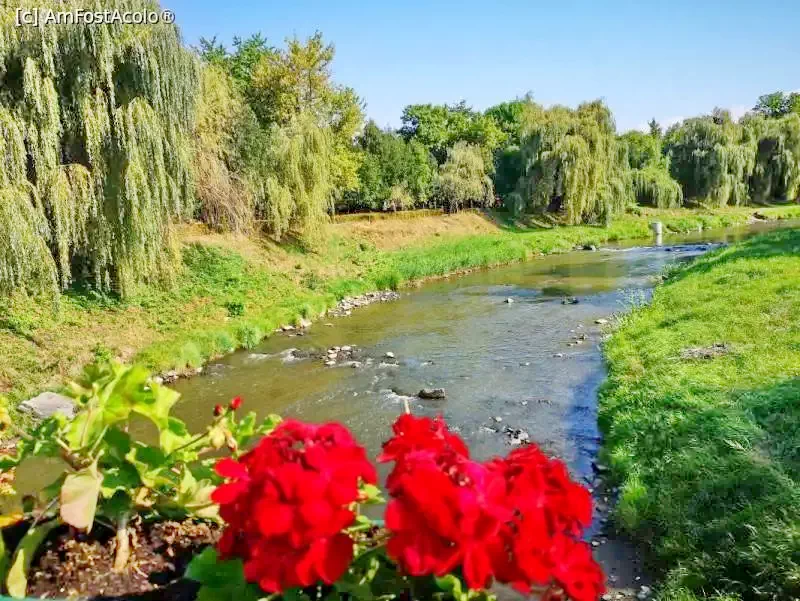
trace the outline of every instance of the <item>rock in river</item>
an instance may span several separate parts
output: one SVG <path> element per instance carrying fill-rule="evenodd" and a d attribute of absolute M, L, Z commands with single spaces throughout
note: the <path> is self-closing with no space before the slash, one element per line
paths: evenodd
<path fill-rule="evenodd" d="M 418 397 L 424 399 L 443 399 L 446 397 L 445 388 L 423 388 L 418 392 Z"/>

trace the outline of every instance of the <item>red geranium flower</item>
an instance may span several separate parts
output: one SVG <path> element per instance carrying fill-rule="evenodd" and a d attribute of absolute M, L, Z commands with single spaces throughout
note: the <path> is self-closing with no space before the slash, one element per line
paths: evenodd
<path fill-rule="evenodd" d="M 239 409 L 242 403 L 242 399 L 240 396 L 236 396 L 230 401 L 229 406 L 231 410 L 235 411 Z"/>
<path fill-rule="evenodd" d="M 563 462 L 546 457 L 534 444 L 512 452 L 507 458 L 481 463 L 471 460 L 462 440 L 448 431 L 443 421 L 402 415 L 393 426 L 395 436 L 385 443 L 381 460 L 396 462 L 387 482 L 391 497 L 386 514 L 386 526 L 391 534 L 386 550 L 405 572 L 413 576 L 444 575 L 460 567 L 467 585 L 473 589 L 487 589 L 495 579 L 527 592 L 533 586 L 559 585 L 576 601 L 595 601 L 604 590 L 602 572 L 592 558 L 588 546 L 575 539 L 591 521 L 591 499 L 587 491 L 572 481 Z"/>
<path fill-rule="evenodd" d="M 224 459 L 217 463 L 217 472 L 229 480 L 214 491 L 211 499 L 220 504 L 220 515 L 228 523 L 219 544 L 220 555 L 241 557 L 244 561 L 245 577 L 269 592 L 280 592 L 292 587 L 312 585 L 320 581 L 331 584 L 344 573 L 353 556 L 353 541 L 341 531 L 353 523 L 354 514 L 350 506 L 359 499 L 359 481 L 376 483 L 376 474 L 363 449 L 343 426 L 333 423 L 318 426 L 287 420 L 261 440 L 257 447 L 237 460 Z"/>

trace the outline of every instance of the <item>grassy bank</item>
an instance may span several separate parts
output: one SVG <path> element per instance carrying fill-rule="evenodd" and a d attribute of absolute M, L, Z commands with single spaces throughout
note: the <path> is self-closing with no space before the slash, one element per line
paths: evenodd
<path fill-rule="evenodd" d="M 648 222 L 659 218 L 668 230 L 681 231 L 744 224 L 755 209 L 731 209 L 713 211 L 647 210 L 620 218 L 610 227 L 572 227 L 536 228 L 470 213 L 454 216 L 424 216 L 416 219 L 354 220 L 332 225 L 325 246 L 312 253 L 290 245 L 279 246 L 267 241 L 210 234 L 196 227 L 182 228 L 183 263 L 170 290 L 148 288 L 125 300 L 74 289 L 63 296 L 56 312 L 50 303 L 22 296 L 0 300 L 0 392 L 16 402 L 47 388 L 57 387 L 95 356 L 113 356 L 143 363 L 154 370 L 193 369 L 211 358 L 237 348 L 253 346 L 280 325 L 304 317 L 314 319 L 343 296 L 381 288 L 397 288 L 428 277 L 527 259 L 542 253 L 567 251 L 577 244 L 600 244 L 610 241 L 650 236 Z M 770 218 L 800 217 L 798 205 L 758 209 Z"/>
<path fill-rule="evenodd" d="M 655 293 L 651 304 L 624 317 L 605 348 L 610 374 L 601 396 L 601 426 L 606 434 L 605 451 L 614 476 L 623 484 L 618 516 L 620 523 L 647 543 L 665 570 L 663 599 L 682 600 L 726 595 L 749 600 L 786 600 L 800 598 L 800 230 L 785 230 L 764 235 L 705 256 L 689 266 L 672 272 Z"/>

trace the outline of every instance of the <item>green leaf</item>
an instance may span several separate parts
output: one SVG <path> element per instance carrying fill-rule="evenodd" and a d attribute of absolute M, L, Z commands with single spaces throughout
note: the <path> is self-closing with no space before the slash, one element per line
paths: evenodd
<path fill-rule="evenodd" d="M 166 457 L 160 449 L 142 444 L 137 444 L 126 454 L 126 458 L 136 469 L 143 484 L 148 487 L 152 488 L 157 485 L 159 477 L 167 473 L 168 466 L 166 461 Z"/>
<path fill-rule="evenodd" d="M 109 384 L 104 387 L 100 396 L 102 402 L 103 418 L 104 425 L 109 425 L 127 419 L 137 403 L 146 402 L 147 397 L 151 396 L 151 392 L 146 389 L 149 375 L 147 370 L 139 366 L 125 367 L 120 369 L 116 378 Z"/>
<path fill-rule="evenodd" d="M 101 514 L 113 520 L 119 520 L 122 516 L 131 512 L 133 504 L 130 491 L 118 491 L 109 499 L 105 500 L 101 500 Z"/>
<path fill-rule="evenodd" d="M 460 598 L 463 594 L 462 584 L 459 578 L 452 574 L 441 577 L 434 577 L 437 587 L 443 591 L 450 593 L 455 598 Z"/>
<path fill-rule="evenodd" d="M 13 598 L 24 598 L 27 590 L 27 577 L 31 562 L 38 548 L 52 530 L 61 523 L 57 520 L 51 521 L 39 524 L 29 529 L 18 545 L 13 557 L 6 581 L 6 589 Z"/>
<path fill-rule="evenodd" d="M 177 504 L 185 509 L 187 513 L 203 519 L 217 519 L 219 512 L 219 506 L 211 500 L 211 495 L 216 487 L 210 480 L 203 480 L 198 482 L 189 470 L 185 468 L 178 490 Z"/>
<path fill-rule="evenodd" d="M 197 595 L 197 601 L 258 601 L 264 597 L 263 593 L 258 587 L 247 582 L 244 577 L 242 560 L 220 560 L 215 549 L 212 547 L 208 547 L 193 558 L 186 570 L 185 577 L 203 584 Z"/>
<path fill-rule="evenodd" d="M 103 475 L 99 473 L 95 463 L 75 473 L 67 475 L 61 488 L 60 501 L 60 516 L 64 522 L 78 529 L 89 531 L 93 524 L 96 511 L 98 498 L 103 480 Z"/>
<path fill-rule="evenodd" d="M 362 500 L 361 503 L 369 505 L 380 504 L 386 503 L 382 495 L 381 489 L 375 485 L 367 483 L 362 483 L 360 487 L 360 492 L 362 496 Z"/>
<path fill-rule="evenodd" d="M 120 491 L 128 493 L 133 490 L 139 487 L 142 483 L 138 473 L 135 467 L 128 463 L 124 463 L 103 470 L 103 477 L 100 492 L 104 498 L 111 498 L 116 492 Z"/>
<path fill-rule="evenodd" d="M 168 417 L 167 427 L 161 430 L 159 440 L 160 447 L 163 452 L 168 455 L 177 449 L 189 443 L 193 437 L 189 432 L 184 422 L 174 417 Z"/>
<path fill-rule="evenodd" d="M 105 448 L 105 453 L 103 459 L 105 463 L 112 461 L 118 463 L 122 463 L 127 462 L 126 456 L 130 451 L 132 447 L 132 439 L 128 433 L 115 426 L 113 426 L 108 429 L 104 438 Z"/>
<path fill-rule="evenodd" d="M 86 409 L 79 411 L 75 417 L 66 428 L 64 437 L 70 448 L 75 450 L 83 448 L 90 447 L 104 429 L 104 418 L 103 413 L 98 407 L 87 407 Z"/>
<path fill-rule="evenodd" d="M 161 432 L 169 427 L 169 413 L 172 407 L 179 398 L 180 394 L 173 390 L 153 382 L 149 384 L 151 389 L 149 394 L 138 396 L 132 406 L 134 411 L 148 418 L 156 424 Z"/>

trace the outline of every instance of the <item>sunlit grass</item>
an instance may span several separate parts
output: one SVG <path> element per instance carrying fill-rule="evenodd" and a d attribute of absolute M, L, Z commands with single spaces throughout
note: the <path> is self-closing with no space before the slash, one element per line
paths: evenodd
<path fill-rule="evenodd" d="M 692 599 L 691 590 L 700 598 L 717 590 L 740 595 L 744 599 L 791 599 L 800 596 L 800 335 L 800 230 L 786 230 L 767 234 L 705 256 L 689 266 L 671 272 L 666 283 L 656 290 L 651 304 L 626 316 L 605 348 L 610 374 L 601 396 L 601 425 L 606 435 L 605 456 L 623 487 L 618 512 L 619 523 L 648 543 L 666 570 L 664 599 Z M 724 342 L 725 350 L 713 358 L 691 358 L 686 349 L 704 349 Z"/>

